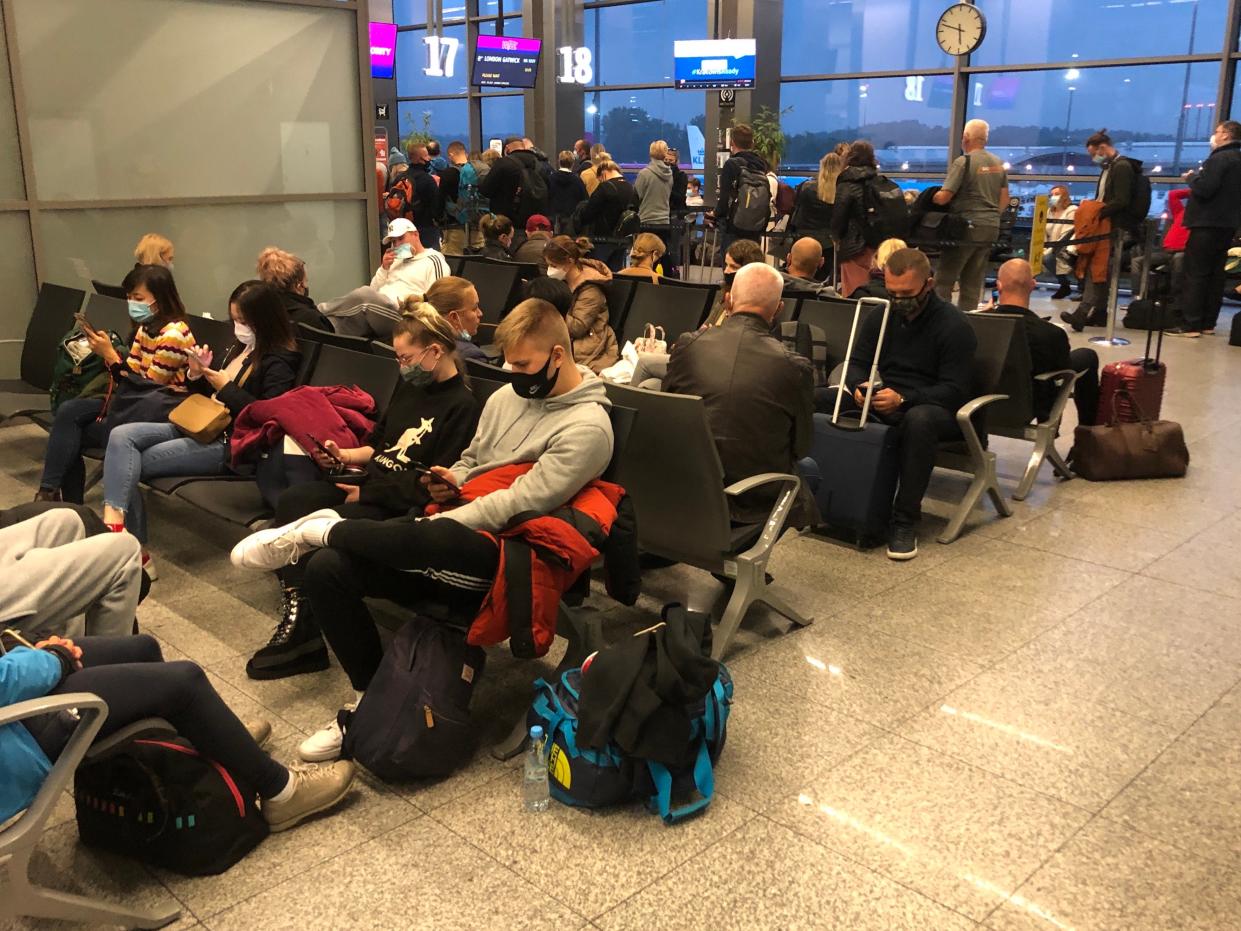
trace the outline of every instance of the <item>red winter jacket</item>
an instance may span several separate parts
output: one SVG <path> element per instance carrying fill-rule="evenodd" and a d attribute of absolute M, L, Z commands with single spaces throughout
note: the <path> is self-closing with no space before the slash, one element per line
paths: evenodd
<path fill-rule="evenodd" d="M 1168 195 L 1168 206 L 1171 223 L 1162 240 L 1162 246 L 1167 251 L 1182 251 L 1186 248 L 1189 232 L 1183 223 L 1186 203 L 1191 193 L 1189 188 L 1172 190 Z"/>
<path fill-rule="evenodd" d="M 247 460 L 257 459 L 260 452 L 273 446 L 287 435 L 306 451 L 316 449 L 312 436 L 322 442 L 333 440 L 343 448 L 354 448 L 364 443 L 374 428 L 375 403 L 371 395 L 357 387 L 339 386 L 325 387 L 303 386 L 269 400 L 254 402 L 244 408 L 234 422 L 230 446 L 233 467 Z"/>
<path fill-rule="evenodd" d="M 570 502 L 550 515 L 533 516 L 497 534 L 485 534 L 500 546 L 500 560 L 496 578 L 469 630 L 467 640 L 472 645 L 487 646 L 509 640 L 512 654 L 522 659 L 546 655 L 554 639 L 561 598 L 597 556 L 616 519 L 624 488 L 596 479 L 584 487 Z M 499 467 L 467 482 L 461 489 L 461 499 L 466 502 L 507 487 L 533 467 L 532 462 Z M 437 509 L 433 504 L 426 511 L 433 514 Z"/>

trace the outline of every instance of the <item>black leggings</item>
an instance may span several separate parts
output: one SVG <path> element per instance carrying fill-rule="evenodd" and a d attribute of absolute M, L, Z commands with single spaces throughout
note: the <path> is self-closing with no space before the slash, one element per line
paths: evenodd
<path fill-rule="evenodd" d="M 275 508 L 274 522 L 276 526 L 282 526 L 322 508 L 332 508 L 343 518 L 384 520 L 390 518 L 404 516 L 404 511 L 397 512 L 377 505 L 359 503 L 345 503 L 345 493 L 329 480 L 316 480 L 291 486 L 279 495 Z M 276 571 L 277 576 L 285 586 L 300 588 L 305 574 L 306 560 Z"/>
<path fill-rule="evenodd" d="M 454 618 L 467 625 L 477 614 L 499 568 L 499 549 L 491 539 L 448 518 L 412 520 L 346 520 L 331 528 L 327 548 L 314 552 L 307 561 L 302 588 L 317 622 L 355 690 L 365 690 L 378 668 L 384 650 L 364 596 L 385 598 L 415 609 L 430 602 L 446 606 Z"/>
<path fill-rule="evenodd" d="M 128 637 L 85 637 L 76 642 L 82 649 L 83 668 L 66 676 L 50 695 L 89 691 L 104 699 L 109 710 L 98 737 L 103 738 L 143 718 L 158 717 L 165 719 L 202 754 L 218 762 L 254 786 L 262 798 L 272 798 L 286 786 L 289 772 L 261 749 L 212 686 L 200 666 L 188 661 L 164 662 L 158 642 L 150 636 L 141 635 Z M 69 736 L 57 727 L 36 725 L 30 729 L 50 759 L 56 759 Z"/>

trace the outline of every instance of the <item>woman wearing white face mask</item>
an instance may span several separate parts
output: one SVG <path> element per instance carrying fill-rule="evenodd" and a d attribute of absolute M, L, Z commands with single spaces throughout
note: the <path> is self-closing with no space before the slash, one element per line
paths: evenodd
<path fill-rule="evenodd" d="M 337 462 L 317 451 L 313 456 L 323 471 L 323 479 L 293 485 L 280 494 L 275 507 L 275 519 L 280 526 L 328 507 L 343 517 L 381 520 L 419 513 L 431 499 L 416 467 L 452 466 L 475 434 L 481 407 L 464 380 L 457 350 L 458 331 L 433 305 L 408 298 L 402 305 L 403 316 L 393 330 L 393 346 L 403 379 L 364 446 L 342 449 L 329 439 L 324 446 Z M 328 668 L 328 655 L 317 625 L 300 593 L 305 564 L 285 567 L 276 573 L 282 588 L 282 615 L 268 644 L 257 651 L 246 666 L 247 675 L 255 679 L 275 679 Z M 337 485 L 330 474 L 339 464 L 366 470 L 364 484 Z M 441 278 L 431 290 L 447 282 L 461 279 Z"/>
<path fill-rule="evenodd" d="M 612 273 L 603 262 L 588 257 L 594 248 L 590 240 L 582 236 L 575 240 L 565 236 L 557 236 L 548 243 L 544 252 L 549 277 L 564 280 L 574 295 L 566 320 L 572 341 L 574 361 L 590 368 L 596 373 L 616 363 L 620 356 L 616 336 L 609 324 L 609 311 L 604 283 L 612 279 Z"/>
<path fill-rule="evenodd" d="M 188 387 L 190 391 L 209 395 L 223 403 L 234 418 L 250 403 L 275 397 L 293 388 L 301 357 L 277 289 L 259 281 L 246 281 L 233 292 L 228 303 L 237 342 L 224 354 L 219 369 L 213 368 L 210 346 L 197 347 L 190 355 Z M 180 475 L 211 475 L 226 472 L 228 459 L 228 431 L 206 445 L 184 434 L 170 422 L 125 424 L 110 433 L 104 464 L 104 521 L 114 531 L 130 530 L 143 544 L 148 540 L 139 480 Z"/>
<path fill-rule="evenodd" d="M 1073 239 L 1073 221 L 1078 207 L 1073 203 L 1067 187 L 1057 184 L 1050 192 L 1047 232 L 1046 237 L 1049 244 L 1044 253 L 1044 266 L 1050 266 L 1053 254 L 1055 258 L 1055 272 L 1059 286 L 1058 290 L 1050 296 L 1056 300 L 1069 297 L 1071 290 L 1071 278 L 1074 274 L 1074 265 L 1076 258 L 1076 246 L 1059 246 L 1060 241 Z"/>

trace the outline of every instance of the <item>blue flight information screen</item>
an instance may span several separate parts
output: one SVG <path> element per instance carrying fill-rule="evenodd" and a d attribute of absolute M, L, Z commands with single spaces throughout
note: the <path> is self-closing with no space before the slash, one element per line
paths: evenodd
<path fill-rule="evenodd" d="M 719 40 L 678 40 L 674 41 L 675 85 L 680 89 L 752 88 L 755 83 L 756 43 L 755 39 L 723 39 Z"/>

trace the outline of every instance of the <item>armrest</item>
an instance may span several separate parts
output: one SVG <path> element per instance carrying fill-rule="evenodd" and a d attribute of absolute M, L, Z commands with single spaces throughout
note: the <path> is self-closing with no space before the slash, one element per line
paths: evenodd
<path fill-rule="evenodd" d="M 75 709 L 81 718 L 35 798 L 24 814 L 14 824 L 4 831 L 6 845 L 20 844 L 23 836 L 33 831 L 41 831 L 43 825 L 107 717 L 108 707 L 103 699 L 91 693 L 69 693 L 61 695 L 40 697 L 0 708 L 0 726 L 36 716 Z"/>
<path fill-rule="evenodd" d="M 971 457 L 976 463 L 982 463 L 985 459 L 985 450 L 972 421 L 972 415 L 987 406 L 1000 401 L 1007 400 L 1009 396 L 1005 394 L 989 394 L 977 397 L 964 404 L 956 413 L 956 420 L 970 451 Z"/>
<path fill-rule="evenodd" d="M 762 473 L 739 481 L 724 488 L 724 494 L 732 496 L 740 495 L 763 485 L 779 482 L 791 482 L 800 483 L 800 476 L 784 473 Z"/>
<path fill-rule="evenodd" d="M 1058 426 L 1066 406 L 1073 393 L 1076 382 L 1080 377 L 1082 373 L 1071 370 L 1059 370 L 1034 376 L 1036 381 L 1050 382 L 1057 385 L 1057 393 L 1048 416 L 1042 423 Z"/>

